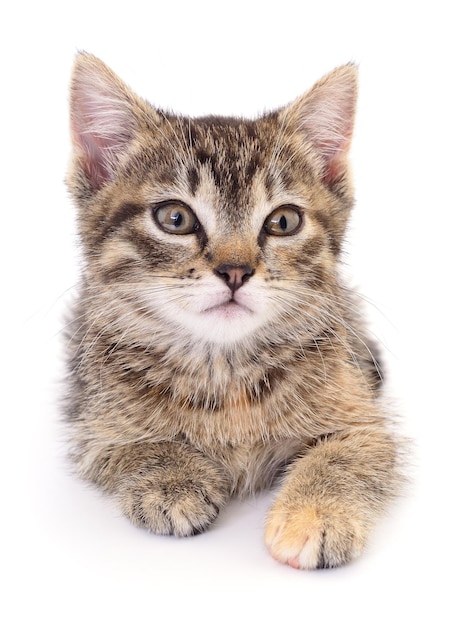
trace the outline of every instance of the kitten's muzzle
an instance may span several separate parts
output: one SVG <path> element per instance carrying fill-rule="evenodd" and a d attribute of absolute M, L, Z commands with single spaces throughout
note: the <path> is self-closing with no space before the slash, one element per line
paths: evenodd
<path fill-rule="evenodd" d="M 215 274 L 221 278 L 226 283 L 233 293 L 243 285 L 254 273 L 254 269 L 248 264 L 239 265 L 227 264 L 221 264 L 213 270 Z"/>

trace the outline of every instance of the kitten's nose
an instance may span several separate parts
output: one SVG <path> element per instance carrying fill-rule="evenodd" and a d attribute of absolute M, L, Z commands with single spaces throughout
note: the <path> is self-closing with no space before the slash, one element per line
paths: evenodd
<path fill-rule="evenodd" d="M 226 283 L 233 293 L 243 285 L 255 272 L 249 264 L 240 265 L 226 264 L 222 264 L 214 269 L 214 273 L 226 282 Z"/>

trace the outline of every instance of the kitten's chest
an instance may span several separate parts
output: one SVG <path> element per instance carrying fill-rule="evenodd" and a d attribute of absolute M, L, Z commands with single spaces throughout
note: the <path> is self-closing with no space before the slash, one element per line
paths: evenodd
<path fill-rule="evenodd" d="M 319 357 L 314 361 L 307 356 L 304 360 L 289 348 L 277 358 L 264 351 L 258 351 L 242 361 L 227 354 L 207 355 L 201 358 L 195 353 L 172 356 L 166 353 L 155 355 L 149 352 L 124 352 L 125 368 L 121 367 L 122 355 L 117 356 L 117 350 L 106 357 L 100 371 L 106 385 L 93 386 L 96 397 L 104 393 L 106 404 L 115 408 L 111 421 L 107 415 L 102 426 L 106 436 L 115 439 L 123 437 L 134 439 L 150 437 L 159 440 L 186 439 L 198 448 L 220 446 L 227 449 L 295 439 L 307 440 L 327 432 L 327 415 L 335 413 L 324 399 L 335 395 L 328 391 L 329 367 L 321 374 L 322 361 Z M 96 421 L 96 426 L 102 422 L 99 411 Z"/>
<path fill-rule="evenodd" d="M 172 424 L 180 430 L 194 445 L 254 446 L 258 443 L 303 437 L 309 432 L 311 409 L 308 393 L 307 371 L 300 364 L 284 361 L 272 363 L 263 356 L 252 361 L 248 360 L 242 364 L 227 362 L 222 357 L 211 361 L 204 367 L 199 366 L 195 371 L 179 373 L 172 377 L 169 384 L 169 392 L 162 394 L 168 401 Z"/>

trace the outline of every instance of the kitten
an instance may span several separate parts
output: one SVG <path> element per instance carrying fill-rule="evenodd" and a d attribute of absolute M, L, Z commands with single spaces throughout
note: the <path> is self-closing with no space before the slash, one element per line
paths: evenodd
<path fill-rule="evenodd" d="M 226 117 L 187 118 L 159 111 L 137 96 L 97 58 L 83 52 L 77 56 L 71 85 L 71 128 L 74 151 L 68 184 L 78 210 L 78 226 L 84 254 L 82 281 L 69 336 L 70 387 L 66 417 L 72 430 L 73 458 L 81 475 L 114 496 L 123 512 L 134 524 L 156 533 L 186 536 L 206 530 L 232 495 L 245 496 L 267 487 L 279 474 L 283 483 L 266 520 L 265 542 L 273 558 L 297 568 L 322 568 L 342 565 L 360 553 L 372 526 L 396 492 L 399 481 L 397 444 L 379 400 L 380 379 L 377 363 L 355 310 L 352 295 L 339 279 L 338 260 L 353 199 L 347 160 L 356 105 L 357 71 L 351 64 L 334 70 L 292 104 L 253 121 Z"/>

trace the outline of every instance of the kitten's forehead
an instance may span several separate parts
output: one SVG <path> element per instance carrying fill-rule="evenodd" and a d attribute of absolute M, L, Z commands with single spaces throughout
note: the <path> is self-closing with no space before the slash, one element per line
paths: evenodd
<path fill-rule="evenodd" d="M 276 155 L 284 150 L 279 144 L 276 128 L 271 119 L 248 120 L 244 119 L 215 117 L 207 117 L 194 120 L 179 118 L 177 123 L 183 136 L 184 145 L 188 147 L 188 157 L 183 168 L 179 172 L 183 180 L 183 187 L 188 189 L 189 195 L 205 205 L 214 204 L 222 219 L 235 227 L 239 227 L 250 214 L 252 207 L 257 207 L 266 196 L 271 198 L 277 187 L 282 188 L 281 180 L 276 185 Z"/>
<path fill-rule="evenodd" d="M 156 196 L 161 190 L 164 196 L 171 196 L 184 201 L 197 210 L 199 219 L 213 226 L 216 221 L 224 227 L 245 227 L 252 207 L 257 205 L 257 189 L 263 188 L 263 173 L 267 167 L 267 142 L 260 130 L 258 122 L 246 120 L 212 117 L 193 120 L 181 117 L 168 119 L 162 133 L 156 132 L 152 163 L 147 168 L 146 173 L 153 182 L 152 192 Z M 160 164 L 165 174 L 161 175 L 159 166 L 160 154 L 164 154 L 164 163 Z"/>
<path fill-rule="evenodd" d="M 260 133 L 258 123 L 253 121 L 211 117 L 198 120 L 192 130 L 192 140 L 194 153 L 199 167 L 210 174 L 215 184 L 220 187 L 232 197 L 241 190 L 246 189 L 259 168 L 263 168 L 266 158 L 266 143 Z"/>

